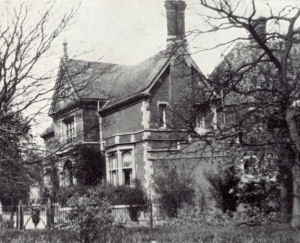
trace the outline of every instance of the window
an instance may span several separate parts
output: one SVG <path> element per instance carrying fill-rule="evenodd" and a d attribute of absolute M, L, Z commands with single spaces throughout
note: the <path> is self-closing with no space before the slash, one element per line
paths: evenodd
<path fill-rule="evenodd" d="M 110 183 L 115 186 L 119 184 L 118 181 L 118 161 L 117 152 L 112 152 L 114 153 L 110 153 L 108 157 L 109 169 L 109 175 Z"/>
<path fill-rule="evenodd" d="M 166 112 L 167 104 L 161 103 L 159 105 L 159 126 L 162 128 L 166 128 Z"/>
<path fill-rule="evenodd" d="M 132 183 L 132 164 L 133 166 L 132 151 L 130 150 L 125 150 L 127 151 L 122 151 L 122 165 L 123 179 L 124 185 L 131 185 Z"/>
<path fill-rule="evenodd" d="M 202 134 L 211 130 L 213 130 L 217 129 L 217 111 L 215 107 L 211 107 L 213 108 L 204 108 L 200 109 L 199 113 L 197 114 L 196 119 L 195 131 L 200 134 Z"/>
<path fill-rule="evenodd" d="M 115 186 L 120 185 L 125 185 L 130 186 L 133 184 L 133 180 L 135 177 L 134 163 L 133 148 L 130 146 L 121 146 L 117 148 L 112 152 L 108 153 L 107 170 L 107 179 L 109 183 Z"/>
<path fill-rule="evenodd" d="M 66 130 L 66 134 L 67 142 L 71 142 L 75 140 L 75 128 L 74 119 L 73 117 L 68 119 L 67 119 L 64 121 Z"/>

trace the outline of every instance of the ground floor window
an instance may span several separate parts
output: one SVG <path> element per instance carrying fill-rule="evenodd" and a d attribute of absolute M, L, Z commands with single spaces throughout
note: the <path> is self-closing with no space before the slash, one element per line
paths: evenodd
<path fill-rule="evenodd" d="M 133 161 L 132 150 L 124 150 L 126 151 L 122 151 L 122 162 L 123 180 L 123 184 L 128 185 L 132 185 L 132 171 Z"/>
<path fill-rule="evenodd" d="M 108 161 L 107 180 L 113 185 L 127 185 L 129 186 L 133 184 L 134 174 L 134 164 L 133 148 L 131 147 L 120 147 L 115 150 L 108 153 Z"/>
<path fill-rule="evenodd" d="M 111 152 L 113 153 L 109 153 L 108 160 L 109 166 L 109 173 L 110 183 L 115 186 L 119 184 L 118 181 L 118 162 L 117 153 L 115 152 Z"/>

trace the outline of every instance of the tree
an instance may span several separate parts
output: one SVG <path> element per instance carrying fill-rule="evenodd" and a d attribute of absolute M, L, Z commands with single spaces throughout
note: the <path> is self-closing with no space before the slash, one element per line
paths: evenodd
<path fill-rule="evenodd" d="M 41 112 L 44 107 L 41 107 L 33 112 L 30 110 L 36 104 L 46 100 L 48 92 L 52 90 L 47 81 L 52 78 L 47 74 L 48 70 L 44 73 L 38 72 L 36 70 L 42 59 L 50 48 L 52 43 L 65 28 L 75 14 L 75 10 L 71 10 L 60 18 L 52 18 L 55 13 L 55 3 L 49 4 L 41 14 L 31 14 L 30 9 L 30 5 L 24 2 L 14 7 L 11 3 L 7 2 L 2 5 L 1 13 L 3 17 L 0 28 L 0 127 L 0 136 L 6 143 L 13 136 L 21 137 L 26 134 L 30 125 Z M 1 157 L 10 160 L 10 154 L 1 149 L 0 152 Z M 23 117 L 26 112 L 25 119 L 20 120 L 16 123 L 13 117 L 21 113 Z"/>
<path fill-rule="evenodd" d="M 217 46 L 223 46 L 234 43 L 232 50 L 226 55 L 221 63 L 205 82 L 209 84 L 210 100 L 215 102 L 214 106 L 222 113 L 223 124 L 217 126 L 214 133 L 204 138 L 218 141 L 239 138 L 239 146 L 243 146 L 252 150 L 267 150 L 271 153 L 275 153 L 278 157 L 278 165 L 280 172 L 281 193 L 283 202 L 283 214 L 288 215 L 292 213 L 292 225 L 299 225 L 300 208 L 299 193 L 299 161 L 300 143 L 297 123 L 299 119 L 299 84 L 298 80 L 299 74 L 299 30 L 296 23 L 300 15 L 300 9 L 295 6 L 287 6 L 275 13 L 270 6 L 268 15 L 258 18 L 256 2 L 252 0 L 248 6 L 241 1 L 220 0 L 218 1 L 200 0 L 201 5 L 206 11 L 205 17 L 210 27 L 206 32 L 222 31 L 235 28 L 244 30 L 248 33 L 248 37 L 238 37 L 232 40 L 222 42 Z M 285 33 L 278 31 L 284 23 L 287 27 Z M 265 30 L 268 23 L 268 31 Z"/>
<path fill-rule="evenodd" d="M 66 27 L 74 15 L 76 10 L 72 9 L 61 17 L 57 17 L 54 1 L 46 6 L 44 11 L 36 12 L 32 13 L 31 6 L 28 2 L 23 1 L 16 6 L 11 2 L 3 2 L 1 9 L 1 13 L 2 19 L 0 27 L 0 139 L 1 197 L 1 201 L 16 207 L 19 200 L 28 198 L 29 188 L 33 177 L 41 179 L 39 174 L 41 161 L 40 156 L 32 156 L 36 147 L 31 146 L 30 128 L 34 119 L 43 112 L 44 104 L 37 109 L 35 105 L 47 100 L 47 95 L 51 89 L 48 82 L 52 77 L 48 74 L 49 70 L 42 73 L 38 69 L 39 65 L 53 42 Z M 34 168 L 30 168 L 32 164 L 34 164 Z"/>

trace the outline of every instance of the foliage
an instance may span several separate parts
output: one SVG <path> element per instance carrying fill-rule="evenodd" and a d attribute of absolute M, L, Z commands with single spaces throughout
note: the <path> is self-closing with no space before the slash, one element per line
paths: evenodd
<path fill-rule="evenodd" d="M 59 198 L 58 199 L 59 188 L 60 190 L 59 181 L 58 169 L 56 165 L 56 164 L 58 160 L 55 155 L 48 157 L 46 163 L 50 164 L 49 165 L 45 170 L 45 176 L 49 177 L 49 188 L 45 188 L 45 191 L 42 193 L 45 194 L 45 198 L 49 197 L 53 202 L 58 202 Z"/>
<path fill-rule="evenodd" d="M 186 176 L 182 174 L 179 174 L 175 167 L 171 169 L 165 168 L 164 174 L 157 175 L 154 179 L 154 186 L 155 190 L 158 195 L 158 201 L 162 210 L 170 217 L 177 217 L 179 209 L 183 206 L 184 203 L 189 204 L 193 204 L 193 200 L 195 195 L 194 184 L 193 178 L 190 175 Z"/>
<path fill-rule="evenodd" d="M 243 206 L 251 215 L 251 210 L 255 208 L 262 213 L 266 213 L 277 212 L 280 207 L 280 202 L 277 200 L 280 196 L 280 190 L 278 181 L 274 178 L 270 178 L 270 176 L 259 173 L 254 176 L 250 174 L 244 174 L 233 164 L 222 167 L 215 171 L 206 172 L 206 177 L 210 185 L 210 193 L 212 197 L 216 202 L 216 206 L 224 212 L 228 211 L 232 212 L 236 211 L 239 205 Z M 256 165 L 252 165 L 253 168 Z"/>
<path fill-rule="evenodd" d="M 134 185 L 129 187 L 129 186 L 122 185 L 116 186 L 111 186 L 109 190 L 111 190 L 111 192 L 109 196 L 109 199 L 113 206 L 114 205 L 143 205 L 147 203 L 147 197 L 145 192 L 143 189 L 141 184 L 139 180 L 135 180 L 135 181 Z"/>
<path fill-rule="evenodd" d="M 269 213 L 278 211 L 281 205 L 279 200 L 280 196 L 280 190 L 278 182 L 269 180 L 262 178 L 262 179 L 244 182 L 240 182 L 237 196 L 239 197 L 239 202 L 247 207 L 252 208 L 257 208 L 260 212 Z"/>
<path fill-rule="evenodd" d="M 31 214 L 32 220 L 35 226 L 35 228 L 36 228 L 40 221 L 40 209 L 36 207 L 33 207 L 32 210 Z"/>
<path fill-rule="evenodd" d="M 112 226 L 113 219 L 112 219 L 110 211 L 110 205 L 108 199 L 103 195 L 104 187 L 96 187 L 85 190 L 87 191 L 83 194 L 75 193 L 75 195 L 68 200 L 68 205 L 73 208 L 70 212 L 69 217 L 71 225 L 71 230 L 75 232 L 79 235 L 79 239 L 86 243 L 94 242 L 96 238 L 100 235 L 106 237 Z"/>
<path fill-rule="evenodd" d="M 104 177 L 105 167 L 105 160 L 103 155 L 99 150 L 98 148 L 86 147 L 87 146 L 83 147 L 81 145 L 78 149 L 79 157 L 78 162 L 75 166 L 75 176 L 77 179 L 78 184 L 80 184 L 88 186 L 94 186 L 101 182 L 101 181 Z"/>
<path fill-rule="evenodd" d="M 135 181 L 134 185 L 130 187 L 128 186 L 123 185 L 112 187 L 110 188 L 109 199 L 112 205 L 129 205 L 129 213 L 131 220 L 136 221 L 138 220 L 138 213 L 147 206 L 147 196 L 139 180 L 135 180 Z"/>
<path fill-rule="evenodd" d="M 216 206 L 224 212 L 229 211 L 236 211 L 238 204 L 238 197 L 237 195 L 240 179 L 234 166 L 227 166 L 224 168 L 220 168 L 214 172 L 207 172 L 206 177 L 211 186 L 209 190 L 211 195 L 216 202 Z"/>
<path fill-rule="evenodd" d="M 187 219 L 189 220 L 178 219 L 167 222 L 166 225 L 154 228 L 142 227 L 135 227 L 119 229 L 116 230 L 111 234 L 110 241 L 104 241 L 103 238 L 98 237 L 94 242 L 107 242 L 116 243 L 139 242 L 148 243 L 152 241 L 159 243 L 174 243 L 181 242 L 185 243 L 196 242 L 219 243 L 227 242 L 230 243 L 251 243 L 255 242 L 260 243 L 271 242 L 276 243 L 289 242 L 294 243 L 299 242 L 300 233 L 285 225 L 279 224 L 270 224 L 258 227 L 252 227 L 245 225 L 237 227 L 212 224 L 207 223 L 208 221 L 202 218 L 195 220 Z M 21 243 L 42 242 L 57 243 L 70 242 L 79 243 L 74 234 L 68 230 L 41 230 L 37 231 L 33 230 L 23 231 L 10 230 L 5 232 L 0 237 L 1 242 L 12 242 Z"/>
<path fill-rule="evenodd" d="M 224 120 L 231 120 L 219 125 L 213 140 L 227 140 L 239 134 L 239 143 L 246 149 L 260 149 L 268 147 L 272 154 L 278 155 L 277 165 L 280 169 L 281 197 L 281 205 L 282 215 L 287 215 L 293 211 L 297 215 L 300 207 L 299 195 L 293 193 L 298 191 L 299 167 L 300 142 L 299 131 L 299 116 L 300 112 L 299 105 L 300 96 L 299 89 L 299 46 L 298 23 L 300 15 L 300 8 L 295 4 L 285 4 L 278 11 L 267 3 L 268 13 L 260 17 L 257 10 L 259 6 L 257 1 L 250 1 L 244 5 L 242 0 L 223 0 L 217 1 L 199 0 L 209 27 L 206 33 L 218 32 L 222 33 L 224 30 L 237 29 L 244 31 L 248 36 L 240 35 L 227 41 L 221 38 L 215 47 L 233 47 L 224 57 L 222 61 L 210 76 L 205 80 L 209 85 L 211 94 L 216 94 L 221 101 L 219 109 L 224 111 Z M 300 219 L 291 223 L 295 226 L 300 225 Z M 285 221 L 289 221 L 288 216 Z"/>

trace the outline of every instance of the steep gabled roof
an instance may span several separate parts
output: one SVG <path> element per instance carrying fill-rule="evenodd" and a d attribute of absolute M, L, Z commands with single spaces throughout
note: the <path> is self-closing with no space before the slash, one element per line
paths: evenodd
<path fill-rule="evenodd" d="M 168 51 L 162 51 L 136 65 L 123 65 L 97 62 L 93 62 L 71 59 L 66 63 L 62 61 L 60 70 L 56 84 L 55 92 L 53 96 L 50 114 L 52 114 L 77 101 L 84 100 L 98 100 L 107 101 L 105 107 L 110 107 L 125 100 L 140 94 L 150 88 L 162 72 L 176 55 L 171 53 Z M 198 72 L 200 70 L 187 54 L 187 59 L 195 68 Z M 59 95 L 62 89 L 68 90 L 67 95 Z M 68 96 L 69 101 L 66 101 L 66 96 Z M 63 102 L 66 104 L 59 104 Z"/>
<path fill-rule="evenodd" d="M 97 62 L 93 62 L 71 59 L 66 63 L 62 61 L 56 84 L 55 91 L 52 100 L 52 105 L 49 113 L 54 113 L 71 103 L 77 100 L 109 100 L 109 104 L 112 104 L 120 100 L 138 93 L 146 89 L 151 83 L 161 69 L 171 56 L 162 51 L 140 63 L 136 65 L 123 65 Z M 72 101 L 68 102 L 64 105 L 59 105 L 59 101 L 66 99 L 65 95 L 60 95 L 63 89 L 68 91 L 67 94 L 68 97 L 73 96 Z"/>

